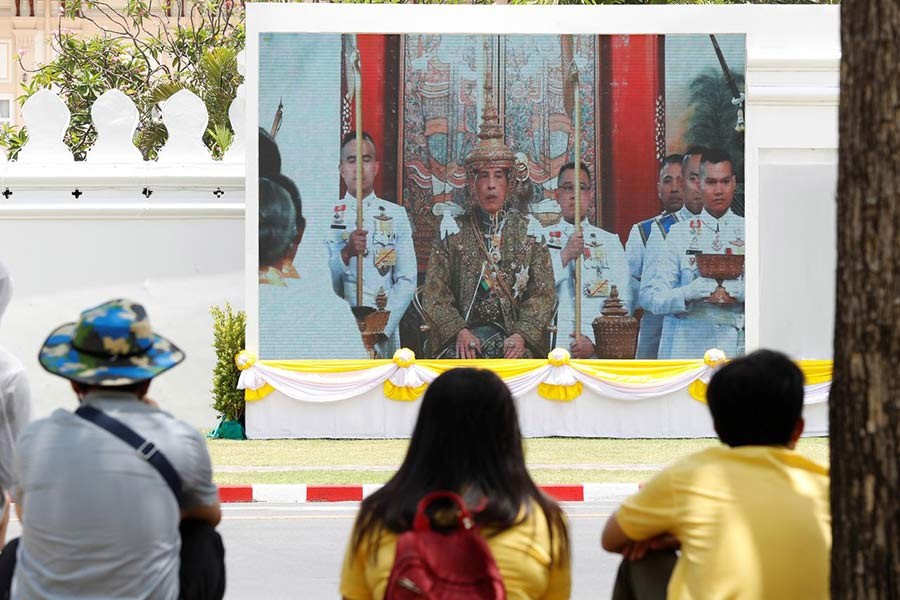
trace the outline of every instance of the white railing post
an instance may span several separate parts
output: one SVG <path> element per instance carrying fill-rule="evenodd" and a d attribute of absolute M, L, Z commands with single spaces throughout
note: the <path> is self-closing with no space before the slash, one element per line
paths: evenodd
<path fill-rule="evenodd" d="M 238 88 L 236 92 L 236 96 L 229 108 L 229 117 L 234 135 L 232 143 L 223 157 L 223 161 L 231 163 L 243 162 L 245 157 L 246 119 L 245 96 L 245 85 L 242 83 Z M 245 77 L 245 52 L 241 51 L 237 56 L 239 74 Z"/>
<path fill-rule="evenodd" d="M 139 121 L 138 111 L 133 101 L 125 94 L 119 90 L 109 90 L 95 100 L 91 110 L 92 121 L 97 134 L 96 141 L 87 152 L 85 160 L 91 163 L 140 163 L 144 159 L 133 141 Z"/>
<path fill-rule="evenodd" d="M 28 140 L 19 153 L 18 162 L 31 164 L 68 163 L 75 161 L 73 155 L 63 140 L 70 121 L 70 112 L 58 95 L 46 89 L 37 92 L 26 101 L 22 109 L 23 120 L 28 134 Z"/>
<path fill-rule="evenodd" d="M 212 162 L 212 156 L 202 139 L 208 124 L 208 112 L 204 103 L 197 95 L 186 89 L 182 89 L 161 104 L 162 118 L 168 133 L 168 140 L 158 153 L 158 162 L 167 164 L 202 163 Z"/>

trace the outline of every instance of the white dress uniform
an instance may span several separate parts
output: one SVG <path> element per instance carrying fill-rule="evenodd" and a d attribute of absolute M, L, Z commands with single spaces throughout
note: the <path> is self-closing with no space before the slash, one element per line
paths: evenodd
<path fill-rule="evenodd" d="M 726 253 L 743 254 L 745 245 L 744 220 L 729 210 L 718 220 L 704 210 L 701 214 L 672 226 L 664 242 L 659 245 L 643 276 L 639 299 L 645 308 L 659 315 L 671 315 L 672 326 L 665 336 L 670 339 L 665 355 L 660 352 L 659 359 L 677 359 L 702 358 L 706 350 L 716 347 L 722 350 L 730 357 L 743 355 L 744 351 L 744 278 L 724 282 L 724 288 L 739 301 L 728 305 L 719 305 L 705 302 L 703 297 L 686 299 L 689 286 L 700 276 L 694 255 L 704 253 Z M 704 297 L 716 287 L 715 281 L 710 281 Z"/>
<path fill-rule="evenodd" d="M 649 250 L 654 236 L 664 240 L 670 227 L 683 218 L 683 207 L 676 213 L 663 213 L 650 219 L 634 224 L 630 231 L 625 248 L 632 280 L 633 297 L 631 306 L 640 307 L 639 295 L 642 277 L 648 263 L 652 260 Z M 636 359 L 650 360 L 658 358 L 658 350 L 660 346 L 664 317 L 653 313 L 645 308 L 641 321 Z"/>
<path fill-rule="evenodd" d="M 600 313 L 613 285 L 617 286 L 620 299 L 627 310 L 632 313 L 631 299 L 633 295 L 626 256 L 618 235 L 611 233 L 592 225 L 585 219 L 582 224 L 585 247 L 585 252 L 581 261 L 581 333 L 595 343 L 592 322 Z M 560 256 L 569 239 L 575 232 L 575 225 L 563 220 L 552 226 L 544 226 L 529 215 L 529 235 L 546 244 L 551 257 L 558 300 L 557 332 L 552 346 L 568 349 L 574 338 L 570 337 L 575 331 L 574 289 L 575 279 L 575 260 L 564 267 Z"/>
<path fill-rule="evenodd" d="M 657 355 L 653 358 L 661 358 L 667 356 L 671 356 L 672 334 L 677 323 L 677 319 L 672 315 L 662 315 L 662 329 L 659 338 Z M 645 257 L 645 262 L 651 262 L 655 260 L 654 253 L 659 251 L 663 246 L 665 236 L 661 235 L 661 231 L 658 227 L 651 235 L 647 243 L 647 251 Z M 682 207 L 678 212 L 678 221 L 696 219 L 698 215 L 691 213 L 686 207 Z"/>
<path fill-rule="evenodd" d="M 417 281 L 417 265 L 410 223 L 405 208 L 396 204 L 379 198 L 372 192 L 363 201 L 363 229 L 367 229 L 367 251 L 363 256 L 363 305 L 375 307 L 375 295 L 383 288 L 387 297 L 386 309 L 391 313 L 384 332 L 389 339 L 376 347 L 383 358 L 390 358 L 400 346 L 398 326 L 414 295 Z M 354 307 L 356 302 L 357 256 L 351 257 L 348 265 L 344 264 L 341 254 L 352 231 L 356 229 L 356 199 L 348 193 L 334 207 L 329 230 L 326 237 L 332 281 L 336 292 Z"/>

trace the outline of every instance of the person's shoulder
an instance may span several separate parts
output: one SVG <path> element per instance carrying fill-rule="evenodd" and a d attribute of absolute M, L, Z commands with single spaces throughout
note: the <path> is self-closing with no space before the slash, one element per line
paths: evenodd
<path fill-rule="evenodd" d="M 46 430 L 62 427 L 67 427 L 78 418 L 73 412 L 58 408 L 49 415 L 32 421 L 25 426 L 20 435 L 18 443 L 22 445 L 32 438 L 41 436 Z"/>

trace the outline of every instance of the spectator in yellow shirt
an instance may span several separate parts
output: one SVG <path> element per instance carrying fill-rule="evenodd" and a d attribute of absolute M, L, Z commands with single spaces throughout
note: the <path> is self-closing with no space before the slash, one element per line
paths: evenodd
<path fill-rule="evenodd" d="M 484 535 L 502 576 L 508 600 L 564 600 L 570 597 L 570 567 L 567 528 L 561 507 L 541 493 L 527 472 L 516 408 L 509 389 L 493 372 L 475 369 L 453 369 L 433 380 L 424 396 L 405 460 L 390 481 L 363 501 L 346 552 L 341 576 L 340 593 L 347 600 L 382 600 L 395 557 L 397 534 L 411 529 L 418 501 L 430 491 L 449 490 L 458 493 L 468 505 Z"/>
<path fill-rule="evenodd" d="M 623 553 L 624 557 L 612 598 L 642 600 L 646 598 L 760 600 L 778 598 L 820 600 L 829 596 L 829 556 L 831 543 L 828 469 L 793 451 L 803 429 L 803 374 L 785 355 L 764 349 L 728 364 L 715 374 L 707 390 L 707 400 L 717 435 L 725 445 L 698 452 L 666 468 L 629 499 L 608 519 L 601 541 L 606 551 Z M 677 560 L 673 550 L 681 548 Z"/>

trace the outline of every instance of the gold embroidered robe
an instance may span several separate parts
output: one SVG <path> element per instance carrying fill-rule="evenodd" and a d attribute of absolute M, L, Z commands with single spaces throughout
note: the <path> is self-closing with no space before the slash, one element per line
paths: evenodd
<path fill-rule="evenodd" d="M 480 291 L 482 270 L 488 275 L 492 263 L 485 255 L 486 241 L 474 215 L 468 214 L 456 218 L 460 231 L 436 242 L 433 246 L 426 274 L 426 281 L 422 295 L 422 307 L 430 327 L 429 334 L 435 354 L 452 342 L 461 329 L 495 322 L 503 326 L 509 335 L 519 333 L 525 340 L 528 353 L 534 356 L 544 356 L 549 350 L 548 330 L 557 302 L 553 272 L 549 253 L 546 247 L 527 235 L 527 219 L 518 211 L 509 211 L 501 231 L 500 260 L 497 264 L 497 276 L 504 285 Z M 503 293 L 500 288 L 504 287 L 510 293 Z"/>

